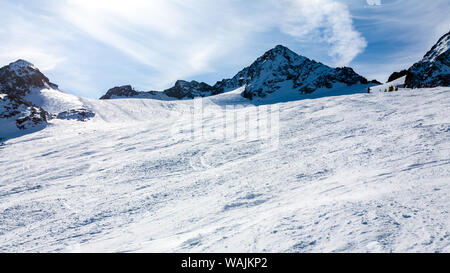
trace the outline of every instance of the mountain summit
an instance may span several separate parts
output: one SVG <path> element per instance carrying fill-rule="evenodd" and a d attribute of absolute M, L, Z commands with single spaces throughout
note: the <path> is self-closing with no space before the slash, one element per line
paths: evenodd
<path fill-rule="evenodd" d="M 344 84 L 348 86 L 358 84 L 369 84 L 367 79 L 357 74 L 353 69 L 348 67 L 336 68 L 335 69 L 297 54 L 286 47 L 279 45 L 268 51 L 248 67 L 239 72 L 236 76 L 229 80 L 223 81 L 215 85 L 224 86 L 227 88 L 236 88 L 245 86 L 245 90 L 242 95 L 247 98 L 260 97 L 264 98 L 269 94 L 273 93 L 280 89 L 289 89 L 293 92 L 304 94 L 308 94 L 322 88 L 326 88 L 330 89 L 340 84 Z"/>
<path fill-rule="evenodd" d="M 18 60 L 4 67 L 0 68 L 0 88 L 1 92 L 10 95 L 17 95 L 22 96 L 28 93 L 30 93 L 33 88 L 51 88 L 56 89 L 59 87 L 55 84 L 51 83 L 47 77 L 43 74 L 32 64 L 24 60 Z"/>
<path fill-rule="evenodd" d="M 177 81 L 174 87 L 161 92 L 154 91 L 148 92 L 128 92 L 132 87 L 126 87 L 127 92 L 123 92 L 125 87 L 117 87 L 109 90 L 107 94 L 101 97 L 102 99 L 136 97 L 139 98 L 153 96 L 159 93 L 163 94 L 167 97 L 174 99 L 183 99 L 215 95 L 234 90 L 238 88 L 245 87 L 242 96 L 249 99 L 257 97 L 263 98 L 270 94 L 274 93 L 280 89 L 288 90 L 292 93 L 308 94 L 322 88 L 331 89 L 343 84 L 347 86 L 359 84 L 365 85 L 378 84 L 377 80 L 370 82 L 365 78 L 357 74 L 353 69 L 348 67 L 336 68 L 332 68 L 323 64 L 297 54 L 286 47 L 281 45 L 278 45 L 265 53 L 249 66 L 243 69 L 232 78 L 221 80 L 212 86 L 202 82 L 193 81 L 189 82 L 185 81 Z"/>
<path fill-rule="evenodd" d="M 425 55 L 422 60 L 416 63 L 408 69 L 393 73 L 389 78 L 388 83 L 401 77 L 406 76 L 405 85 L 411 88 L 420 88 L 426 85 L 430 87 L 443 86 L 450 86 L 450 32 L 441 37 L 438 41 Z"/>
<path fill-rule="evenodd" d="M 47 125 L 48 121 L 55 118 L 62 119 L 73 119 L 84 121 L 94 116 L 95 114 L 85 109 L 81 101 L 75 96 L 63 92 L 59 90 L 57 85 L 53 83 L 30 62 L 23 60 L 18 60 L 0 69 L 0 139 L 19 135 L 26 131 L 30 132 L 42 129 Z"/>

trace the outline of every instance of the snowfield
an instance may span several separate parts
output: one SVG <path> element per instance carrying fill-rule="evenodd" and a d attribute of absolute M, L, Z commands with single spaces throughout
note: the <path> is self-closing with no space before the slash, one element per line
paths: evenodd
<path fill-rule="evenodd" d="M 192 101 L 160 101 L 148 99 L 124 99 L 103 101 L 71 97 L 58 92 L 58 97 L 45 102 L 60 110 L 59 100 L 85 107 L 97 113 L 91 121 L 83 122 L 53 119 L 44 130 L 8 140 L 0 146 L 0 252 L 450 252 L 450 88 L 428 89 L 402 89 L 393 93 L 376 92 L 327 97 L 300 95 L 300 100 L 269 104 L 259 101 L 251 102 L 240 97 L 241 90 Z M 203 124 L 194 123 L 195 132 L 221 129 L 227 117 L 218 115 L 217 106 L 256 103 L 259 110 L 270 109 L 280 123 L 271 123 L 271 129 L 279 128 L 279 135 L 262 128 L 257 138 L 219 137 L 201 137 L 193 135 L 191 114 L 194 104 L 203 103 Z M 234 113 L 238 123 L 245 122 L 246 108 L 238 107 Z"/>

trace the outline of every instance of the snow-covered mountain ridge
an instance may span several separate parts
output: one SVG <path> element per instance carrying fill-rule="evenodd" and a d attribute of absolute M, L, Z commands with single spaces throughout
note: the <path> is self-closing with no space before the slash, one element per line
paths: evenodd
<path fill-rule="evenodd" d="M 142 92 L 134 90 L 130 85 L 112 88 L 100 99 L 137 98 L 143 98 L 164 101 L 171 101 L 189 99 L 200 97 L 211 97 L 228 92 L 241 91 L 240 95 L 255 104 L 269 104 L 307 98 L 361 93 L 366 92 L 367 88 L 376 85 L 377 81 L 368 81 L 348 67 L 338 68 L 332 68 L 299 55 L 283 46 L 279 45 L 268 51 L 249 66 L 243 69 L 232 78 L 222 80 L 211 86 L 203 82 L 178 80 L 173 87 L 161 92 L 157 91 Z M 85 121 L 92 118 L 96 114 L 83 103 L 83 99 L 63 92 L 33 65 L 25 60 L 19 60 L 0 69 L 0 91 L 2 95 L 0 124 L 4 128 L 0 132 L 0 138 L 8 138 L 26 131 L 32 132 L 45 127 L 51 119 L 55 118 Z M 410 87 L 431 86 L 448 86 L 450 77 L 449 56 L 449 48 L 450 34 L 446 34 L 438 42 L 425 56 L 424 59 L 409 69 L 392 75 L 389 80 L 393 80 L 406 75 L 406 85 Z M 227 98 L 237 100 L 234 95 Z M 24 119 L 33 122 L 23 122 Z"/>
<path fill-rule="evenodd" d="M 365 85 L 370 83 L 365 78 L 357 74 L 349 67 L 338 68 L 334 69 L 297 54 L 283 46 L 280 45 L 267 52 L 259 58 L 250 66 L 244 69 L 231 79 L 220 82 L 215 85 L 223 90 L 234 89 L 245 85 L 245 89 L 242 95 L 247 98 L 260 97 L 264 98 L 269 94 L 273 93 L 287 85 L 291 89 L 293 93 L 308 94 L 322 88 L 332 89 L 336 83 L 342 83 L 348 86 L 359 84 Z M 379 82 L 373 81 L 372 86 Z M 368 87 L 362 87 L 363 90 Z"/>
<path fill-rule="evenodd" d="M 190 82 L 180 80 L 175 83 L 175 86 L 164 91 L 139 92 L 131 89 L 131 86 L 116 87 L 109 90 L 101 99 L 122 98 L 146 98 L 165 99 L 169 98 L 178 99 L 191 99 L 197 97 L 204 97 L 216 95 L 242 87 L 246 87 L 242 94 L 245 98 L 253 99 L 255 97 L 263 98 L 282 88 L 290 88 L 292 93 L 308 94 L 322 88 L 332 89 L 337 84 L 345 84 L 348 86 L 359 84 L 364 85 L 359 88 L 364 91 L 369 86 L 379 84 L 376 80 L 371 82 L 354 72 L 352 68 L 347 67 L 337 68 L 332 68 L 299 55 L 282 45 L 279 45 L 268 51 L 248 67 L 243 69 L 232 78 L 222 80 L 211 86 L 203 82 L 192 81 Z"/>
<path fill-rule="evenodd" d="M 422 60 L 416 63 L 407 70 L 396 72 L 390 76 L 390 80 L 395 80 L 395 79 L 406 75 L 405 85 L 411 88 L 421 88 L 425 86 L 431 87 L 444 86 L 450 86 L 450 32 L 441 37 L 438 41 L 425 55 Z"/>

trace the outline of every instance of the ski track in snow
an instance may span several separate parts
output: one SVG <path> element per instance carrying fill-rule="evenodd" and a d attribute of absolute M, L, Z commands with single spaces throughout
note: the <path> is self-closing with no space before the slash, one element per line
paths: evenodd
<path fill-rule="evenodd" d="M 241 140 L 191 139 L 189 130 L 181 130 L 172 135 L 172 124 L 187 122 L 179 118 L 189 112 L 189 101 L 168 102 L 140 99 L 103 101 L 80 99 L 81 103 L 98 115 L 87 123 L 55 120 L 44 130 L 7 141 L 0 150 L 0 252 L 312 252 L 450 252 L 450 116 L 450 87 L 423 90 L 406 90 L 390 93 L 379 92 L 310 99 L 280 103 L 280 140 L 278 149 L 269 149 L 267 138 L 249 141 Z M 240 100 L 230 92 L 215 97 L 214 102 Z M 205 129 L 220 126 L 221 120 L 205 118 Z"/>

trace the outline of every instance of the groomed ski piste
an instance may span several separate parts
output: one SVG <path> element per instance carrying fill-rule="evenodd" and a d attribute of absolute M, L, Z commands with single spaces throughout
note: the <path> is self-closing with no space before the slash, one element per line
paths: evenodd
<path fill-rule="evenodd" d="M 450 88 L 408 89 L 384 93 L 384 87 L 374 87 L 372 93 L 355 93 L 345 87 L 331 96 L 323 90 L 311 95 L 283 95 L 283 90 L 268 98 L 250 101 L 241 97 L 238 90 L 212 97 L 181 101 L 161 101 L 149 99 L 121 99 L 104 101 L 80 98 L 62 93 L 44 92 L 48 103 L 60 110 L 58 102 L 84 106 L 97 114 L 87 122 L 52 119 L 44 130 L 5 140 L 0 149 L 0 252 L 450 252 L 450 92 Z M 264 114 L 269 110 L 271 121 L 266 129 L 265 115 L 255 115 L 260 126 L 256 137 L 239 137 L 234 129 L 246 122 L 249 108 Z M 228 114 L 219 114 L 230 106 L 235 109 L 232 113 L 238 126 L 222 130 Z M 196 105 L 202 105 L 202 123 L 191 117 Z"/>

